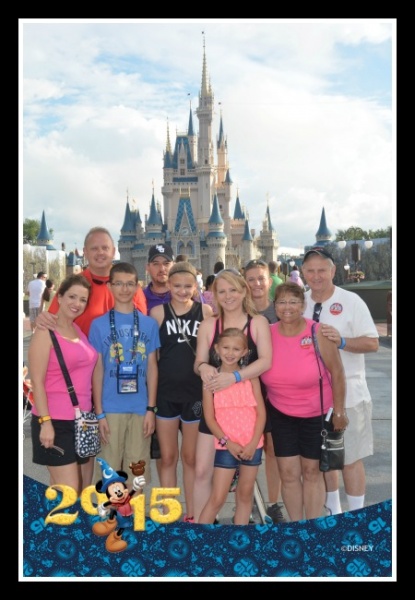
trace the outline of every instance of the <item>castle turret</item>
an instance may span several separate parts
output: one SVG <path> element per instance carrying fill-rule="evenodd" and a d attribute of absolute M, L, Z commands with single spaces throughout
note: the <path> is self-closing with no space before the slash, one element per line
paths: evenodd
<path fill-rule="evenodd" d="M 37 246 L 45 246 L 47 250 L 56 250 L 52 243 L 51 244 L 52 240 L 50 238 L 50 233 L 46 223 L 45 212 L 44 210 L 42 213 L 41 223 L 39 233 L 37 237 Z"/>
<path fill-rule="evenodd" d="M 241 267 L 245 266 L 247 263 L 255 257 L 254 240 L 249 228 L 248 218 L 245 221 L 243 238 L 242 239 L 242 246 Z"/>
<path fill-rule="evenodd" d="M 206 237 L 206 242 L 209 252 L 209 264 L 211 265 L 211 269 L 208 273 L 213 272 L 213 266 L 215 262 L 222 261 L 226 266 L 226 258 L 225 254 L 226 246 L 226 236 L 223 230 L 224 228 L 224 222 L 221 216 L 219 206 L 217 195 L 215 195 L 213 200 L 212 211 L 209 221 L 209 232 Z"/>
<path fill-rule="evenodd" d="M 279 244 L 276 233 L 272 225 L 268 201 L 265 217 L 263 221 L 257 244 L 261 257 L 267 262 L 274 260 L 278 252 Z"/>
<path fill-rule="evenodd" d="M 323 207 L 318 231 L 316 233 L 316 243 L 320 246 L 325 246 L 331 242 L 332 234 L 327 225 L 325 211 L 324 207 Z"/>

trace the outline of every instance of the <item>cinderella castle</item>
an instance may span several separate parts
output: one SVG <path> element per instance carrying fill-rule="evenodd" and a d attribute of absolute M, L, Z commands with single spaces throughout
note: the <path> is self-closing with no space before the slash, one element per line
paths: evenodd
<path fill-rule="evenodd" d="M 151 246 L 161 242 L 171 246 L 174 256 L 186 253 L 191 263 L 205 275 L 213 273 L 213 266 L 218 261 L 222 261 L 226 267 L 241 267 L 253 258 L 261 258 L 266 261 L 276 260 L 279 244 L 271 220 L 269 206 L 267 206 L 259 235 L 250 230 L 248 216 L 241 205 L 238 193 L 233 205 L 232 192 L 233 184 L 229 167 L 227 143 L 221 114 L 215 145 L 212 139 L 212 125 L 214 113 L 214 96 L 208 75 L 205 46 L 203 52 L 202 80 L 199 95 L 199 104 L 195 112 L 199 123 L 199 133 L 195 132 L 191 105 L 187 132 L 177 133 L 174 148 L 171 143 L 168 123 L 166 145 L 163 155 L 163 211 L 155 199 L 153 190 L 148 216 L 142 220 L 139 210 L 131 208 L 128 196 L 118 246 L 121 260 L 134 264 L 141 279 L 145 279 L 148 251 Z"/>

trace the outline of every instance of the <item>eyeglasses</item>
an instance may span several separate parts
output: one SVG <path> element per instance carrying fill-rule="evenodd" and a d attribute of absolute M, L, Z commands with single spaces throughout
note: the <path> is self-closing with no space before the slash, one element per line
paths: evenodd
<path fill-rule="evenodd" d="M 137 283 L 131 281 L 127 282 L 123 283 L 125 282 L 116 281 L 118 282 L 111 283 L 112 286 L 117 288 L 121 288 L 126 287 L 130 289 L 132 289 L 136 287 L 137 285 Z"/>
<path fill-rule="evenodd" d="M 227 269 L 223 269 L 216 274 L 216 277 L 220 276 L 223 273 L 228 272 L 240 277 L 242 277 L 241 273 L 236 269 L 234 268 L 225 268 Z"/>
<path fill-rule="evenodd" d="M 65 452 L 61 447 L 54 445 L 48 448 L 44 448 L 44 451 L 49 454 L 55 456 L 61 457 L 64 456 Z"/>
<path fill-rule="evenodd" d="M 289 306 L 294 306 L 298 304 L 302 304 L 302 302 L 301 301 L 293 300 L 288 301 L 284 300 L 280 301 L 276 301 L 275 303 L 276 305 L 284 307 L 288 305 Z"/>
<path fill-rule="evenodd" d="M 315 303 L 314 308 L 312 319 L 317 322 L 319 322 L 320 318 L 320 315 L 322 311 L 322 303 L 318 302 L 320 303 Z"/>
<path fill-rule="evenodd" d="M 253 267 L 258 266 L 264 267 L 268 267 L 268 264 L 264 261 L 260 259 L 258 260 L 257 259 L 249 261 L 245 267 L 245 271 L 248 270 Z"/>

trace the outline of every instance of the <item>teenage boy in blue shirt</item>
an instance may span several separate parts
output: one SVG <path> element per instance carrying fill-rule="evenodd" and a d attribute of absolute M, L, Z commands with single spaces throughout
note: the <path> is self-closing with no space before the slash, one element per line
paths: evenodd
<path fill-rule="evenodd" d="M 102 448 L 98 457 L 102 458 L 116 470 L 121 470 L 130 473 L 129 464 L 142 459 L 150 465 L 150 446 L 151 436 L 155 429 L 156 400 L 158 373 L 156 352 L 160 345 L 158 324 L 154 319 L 139 312 L 134 306 L 134 296 L 138 286 L 138 273 L 133 265 L 121 262 L 112 266 L 108 284 L 114 297 L 114 308 L 92 321 L 89 336 L 89 340 L 99 353 L 97 364 L 93 379 L 93 395 L 102 443 Z M 150 483 L 150 468 L 146 473 L 146 482 Z"/>

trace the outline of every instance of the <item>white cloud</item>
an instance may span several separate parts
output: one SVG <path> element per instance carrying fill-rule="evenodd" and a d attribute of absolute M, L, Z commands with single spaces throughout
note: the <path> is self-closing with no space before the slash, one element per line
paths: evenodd
<path fill-rule="evenodd" d="M 383 228 L 393 223 L 395 208 L 395 181 L 394 116 L 385 98 L 392 95 L 390 65 L 383 55 L 394 34 L 393 22 L 356 19 L 330 22 L 237 22 L 230 20 L 166 23 L 22 22 L 23 62 L 23 218 L 39 219 L 44 209 L 48 226 L 54 230 L 55 245 L 81 243 L 88 228 L 99 224 L 108 227 L 117 241 L 123 220 L 127 193 L 136 200 L 142 219 L 147 212 L 154 186 L 155 199 L 162 201 L 162 161 L 168 118 L 172 145 L 177 131 L 187 130 L 190 98 L 193 110 L 197 108 L 202 68 L 202 31 L 205 31 L 207 64 L 215 96 L 216 114 L 212 129 L 215 142 L 222 110 L 235 198 L 237 193 L 250 214 L 250 227 L 259 230 L 269 201 L 272 220 L 282 246 L 306 245 L 314 242 L 323 206 L 331 233 L 355 224 L 365 229 Z M 364 65 L 369 52 L 373 83 L 354 65 Z M 198 120 L 194 114 L 194 127 L 198 131 Z"/>

